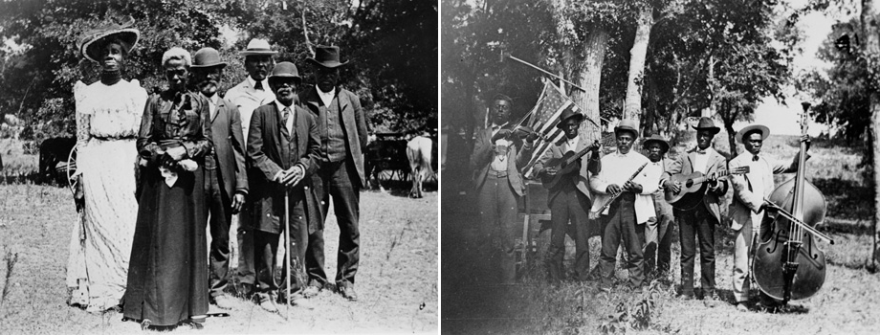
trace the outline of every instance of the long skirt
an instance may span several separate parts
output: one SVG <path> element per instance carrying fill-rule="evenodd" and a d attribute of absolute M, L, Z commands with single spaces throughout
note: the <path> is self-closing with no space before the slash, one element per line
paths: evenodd
<path fill-rule="evenodd" d="M 88 312 L 100 312 L 119 305 L 124 294 L 138 207 L 135 197 L 135 171 L 137 152 L 134 139 L 103 140 L 93 137 L 85 147 L 79 149 L 77 166 L 83 173 L 82 183 L 85 205 L 81 216 L 73 226 L 69 248 L 70 252 L 67 264 L 66 285 L 72 289 L 71 304 L 83 306 Z"/>
<path fill-rule="evenodd" d="M 157 167 L 150 166 L 142 172 L 143 192 L 139 201 L 140 206 L 131 254 L 126 293 L 124 299 L 124 317 L 135 320 L 150 320 L 155 326 L 172 326 L 196 317 L 204 316 L 208 309 L 208 271 L 205 223 L 206 219 L 204 188 L 204 172 L 201 167 L 193 172 L 180 171 L 176 182 L 170 187 L 166 184 Z"/>

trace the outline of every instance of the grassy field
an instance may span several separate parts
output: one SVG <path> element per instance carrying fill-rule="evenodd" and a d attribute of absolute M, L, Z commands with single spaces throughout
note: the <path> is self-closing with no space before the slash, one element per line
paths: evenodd
<path fill-rule="evenodd" d="M 676 294 L 680 280 L 679 246 L 676 231 L 672 259 L 673 287 L 665 287 L 653 281 L 642 293 L 630 293 L 621 289 L 606 293 L 600 292 L 595 282 L 567 282 L 555 288 L 547 284 L 542 256 L 547 244 L 542 244 L 522 283 L 507 286 L 495 284 L 497 274 L 488 269 L 489 260 L 480 256 L 484 241 L 476 240 L 480 224 L 476 219 L 472 192 L 462 195 L 445 189 L 441 207 L 443 260 L 441 266 L 443 294 L 442 298 L 441 325 L 443 334 L 588 334 L 601 333 L 670 334 L 876 334 L 880 323 L 880 274 L 875 273 L 869 262 L 872 243 L 870 218 L 873 213 L 873 192 L 864 187 L 857 164 L 861 158 L 859 152 L 816 141 L 810 151 L 812 156 L 808 163 L 808 177 L 826 196 L 829 216 L 821 230 L 833 236 L 836 245 L 820 244 L 828 260 L 826 280 L 822 289 L 811 298 L 792 302 L 790 310 L 775 314 L 755 310 L 745 313 L 734 310 L 732 291 L 733 233 L 727 228 L 716 229 L 716 279 L 722 302 L 717 307 L 709 308 L 701 300 L 682 300 Z M 791 159 L 797 151 L 797 137 L 772 136 L 765 143 L 765 153 L 783 160 Z M 597 265 L 601 239 L 594 237 L 591 241 L 591 266 Z M 566 267 L 570 267 L 574 247 L 567 241 Z M 726 137 L 716 136 L 716 146 L 726 146 Z M 617 272 L 621 281 L 628 276 L 625 270 Z M 548 237 L 545 231 L 538 239 L 541 244 Z M 699 276 L 699 261 L 694 272 Z"/>
<path fill-rule="evenodd" d="M 337 294 L 325 291 L 315 299 L 315 310 L 291 309 L 291 321 L 285 321 L 283 316 L 267 313 L 254 304 L 240 299 L 228 318 L 209 318 L 202 332 L 180 327 L 172 333 L 233 333 L 240 334 L 332 332 L 337 333 L 368 332 L 375 333 L 436 333 L 438 309 L 437 193 L 428 193 L 425 198 L 416 200 L 377 192 L 364 192 L 361 196 L 361 262 L 357 280 L 360 301 L 350 303 Z M 63 188 L 29 185 L 0 185 L 0 276 L 0 334 L 106 334 L 141 333 L 139 325 L 132 322 L 121 322 L 122 315 L 114 312 L 96 315 L 66 305 L 65 271 L 71 227 L 76 223 L 76 214 L 69 190 Z M 327 275 L 331 278 L 335 276 L 335 256 L 339 233 L 332 215 L 328 220 L 326 233 Z"/>

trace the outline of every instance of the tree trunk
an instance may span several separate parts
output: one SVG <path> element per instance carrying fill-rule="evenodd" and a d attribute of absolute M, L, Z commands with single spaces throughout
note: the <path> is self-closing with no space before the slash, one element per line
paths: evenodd
<path fill-rule="evenodd" d="M 575 78 L 578 85 L 586 90 L 586 93 L 576 89 L 572 91 L 572 96 L 574 103 L 583 111 L 586 121 L 587 133 L 591 141 L 600 140 L 601 136 L 599 100 L 599 93 L 601 78 L 601 73 L 604 62 L 609 35 L 608 32 L 601 27 L 595 27 L 587 37 L 584 43 L 583 63 L 574 67 L 577 69 Z"/>
<path fill-rule="evenodd" d="M 646 4 L 642 4 L 639 11 L 638 25 L 633 46 L 630 53 L 630 57 L 627 88 L 624 112 L 624 119 L 629 119 L 633 120 L 638 124 L 642 113 L 641 106 L 641 81 L 643 83 L 644 69 L 647 50 L 651 30 L 654 23 L 652 6 Z"/>
<path fill-rule="evenodd" d="M 873 219 L 874 229 L 874 244 L 872 262 L 880 260 L 880 247 L 878 247 L 877 241 L 880 236 L 880 225 L 877 224 L 880 219 L 880 190 L 877 189 L 880 184 L 880 151 L 880 121 L 880 94 L 875 90 L 870 92 L 870 97 L 871 125 L 870 129 L 872 137 L 873 167 L 875 198 L 875 210 Z M 864 50 L 868 60 L 868 68 L 875 68 L 880 62 L 880 28 L 880 1 L 872 0 L 862 0 L 862 6 L 861 21 L 864 31 L 863 36 L 865 36 Z"/>

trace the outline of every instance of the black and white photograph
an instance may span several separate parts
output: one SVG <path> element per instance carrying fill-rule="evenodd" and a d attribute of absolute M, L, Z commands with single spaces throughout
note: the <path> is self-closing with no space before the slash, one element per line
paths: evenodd
<path fill-rule="evenodd" d="M 12 0 L 0 2 L 0 266 L 0 334 L 131 334 L 157 332 L 221 334 L 315 333 L 432 334 L 439 333 L 439 231 L 438 2 L 408 0 L 210 0 Z"/>
<path fill-rule="evenodd" d="M 441 289 L 441 334 L 877 334 L 880 297 L 878 217 L 880 174 L 880 98 L 877 72 L 880 56 L 880 2 L 873 0 L 592 0 L 441 0 Z"/>

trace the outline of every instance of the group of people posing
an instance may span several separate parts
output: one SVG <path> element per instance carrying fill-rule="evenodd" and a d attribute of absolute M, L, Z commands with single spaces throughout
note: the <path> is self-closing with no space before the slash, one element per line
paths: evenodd
<path fill-rule="evenodd" d="M 305 86 L 297 66 L 289 62 L 275 62 L 267 40 L 253 39 L 241 53 L 249 77 L 221 96 L 218 91 L 225 65 L 216 49 L 202 48 L 193 55 L 178 46 L 167 50 L 161 58 L 168 89 L 150 96 L 137 80 L 127 81 L 121 77 L 125 59 L 140 37 L 137 29 L 111 26 L 86 33 L 79 46 L 83 56 L 101 66 L 100 80 L 88 86 L 79 81 L 75 87 L 78 157 L 78 180 L 84 205 L 81 223 L 76 225 L 71 240 L 67 276 L 71 303 L 92 312 L 120 309 L 126 319 L 140 322 L 143 327 L 190 325 L 200 330 L 211 304 L 226 310 L 234 305 L 233 293 L 251 297 L 266 311 L 277 311 L 276 302 L 312 309 L 310 299 L 331 288 L 349 300 L 357 300 L 354 284 L 359 261 L 359 192 L 364 187 L 363 150 L 369 140 L 370 123 L 356 94 L 339 87 L 341 62 L 339 47 L 316 46 L 311 63 L 316 83 Z M 340 230 L 336 280 L 331 285 L 324 272 L 324 224 L 331 198 Z M 230 269 L 230 229 L 233 215 L 237 213 L 241 228 L 232 234 L 239 244 L 238 293 L 231 285 L 234 275 Z M 292 275 L 290 302 L 284 293 L 287 288 L 275 268 L 280 240 L 291 257 L 282 270 Z M 206 230 L 210 231 L 211 241 L 209 249 Z"/>
<path fill-rule="evenodd" d="M 750 250 L 759 231 L 767 205 L 764 200 L 774 189 L 773 174 L 798 171 L 798 156 L 789 164 L 776 163 L 761 152 L 763 142 L 769 135 L 769 129 L 762 125 L 748 125 L 737 132 L 735 139 L 745 147 L 745 151 L 729 161 L 712 147 L 713 138 L 720 131 L 711 118 L 701 117 L 696 125 L 696 145 L 672 158 L 665 157 L 670 145 L 656 134 L 642 141 L 643 154 L 632 149 L 640 137 L 638 125 L 631 120 L 622 120 L 614 129 L 617 150 L 601 155 L 599 142 L 590 143 L 586 135 L 578 131 L 585 116 L 572 110 L 563 110 L 557 125 L 565 135 L 562 139 L 552 144 L 532 167 L 533 175 L 540 177 L 548 193 L 547 198 L 551 216 L 550 242 L 546 254 L 549 280 L 556 284 L 566 278 L 563 266 L 566 233 L 574 239 L 576 250 L 572 264 L 575 281 L 597 280 L 600 290 L 613 290 L 615 265 L 621 243 L 625 254 L 628 283 L 619 287 L 629 290 L 640 290 L 650 277 L 669 283 L 673 226 L 679 226 L 681 273 L 680 296 L 686 299 L 695 299 L 694 269 L 697 250 L 699 246 L 702 296 L 706 306 L 715 307 L 720 300 L 716 292 L 715 268 L 716 228 L 721 224 L 726 192 L 734 192 L 729 206 L 730 228 L 735 234 L 733 292 L 737 310 L 746 311 L 752 306 L 749 302 L 750 274 L 749 264 Z M 533 153 L 538 135 L 508 122 L 512 101 L 508 96 L 498 95 L 490 108 L 491 124 L 478 133 L 470 162 L 475 181 L 483 236 L 494 243 L 488 244 L 491 262 L 497 264 L 502 284 L 516 281 L 515 239 L 518 203 L 526 188 L 522 175 Z M 692 185 L 682 185 L 678 176 L 691 175 L 698 172 L 704 176 L 705 187 L 691 195 L 687 203 L 669 204 L 664 193 L 679 194 Z M 588 238 L 601 235 L 602 247 L 598 266 L 591 270 Z M 756 307 L 777 307 L 779 302 L 761 292 Z M 805 135 L 800 138 L 809 147 L 809 137 Z"/>

